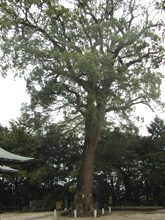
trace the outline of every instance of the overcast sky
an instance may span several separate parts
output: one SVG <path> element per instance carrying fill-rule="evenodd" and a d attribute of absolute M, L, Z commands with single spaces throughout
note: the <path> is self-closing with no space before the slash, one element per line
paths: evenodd
<path fill-rule="evenodd" d="M 15 78 L 12 76 L 8 76 L 5 78 L 3 78 L 0 74 L 0 124 L 2 124 L 4 126 L 8 126 L 11 119 L 15 119 L 20 116 L 21 112 L 20 110 L 21 108 L 21 103 L 30 101 L 30 97 L 27 95 L 26 90 L 26 83 L 23 79 L 17 78 L 19 77 Z"/>

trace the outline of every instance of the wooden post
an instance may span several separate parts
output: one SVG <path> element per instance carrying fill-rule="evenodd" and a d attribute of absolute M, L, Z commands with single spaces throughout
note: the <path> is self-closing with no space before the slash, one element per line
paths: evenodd
<path fill-rule="evenodd" d="M 96 219 L 97 215 L 97 210 L 94 210 L 94 216 Z"/>
<path fill-rule="evenodd" d="M 111 213 L 111 207 L 109 207 L 109 213 Z"/>
<path fill-rule="evenodd" d="M 102 208 L 102 215 L 104 215 L 104 208 Z"/>

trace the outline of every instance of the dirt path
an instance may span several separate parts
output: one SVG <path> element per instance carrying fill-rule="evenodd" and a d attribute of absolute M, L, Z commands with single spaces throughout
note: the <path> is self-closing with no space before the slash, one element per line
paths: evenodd
<path fill-rule="evenodd" d="M 0 220 L 44 220 L 97 220 L 95 219 L 102 220 L 165 220 L 165 210 L 163 209 L 164 210 L 152 211 L 114 211 L 110 214 L 109 215 L 101 216 L 96 218 L 92 217 L 87 217 L 81 218 L 77 217 L 77 218 L 68 217 L 64 217 L 60 216 L 54 217 L 54 212 L 42 212 L 30 213 L 10 212 L 5 212 L 0 214 Z"/>

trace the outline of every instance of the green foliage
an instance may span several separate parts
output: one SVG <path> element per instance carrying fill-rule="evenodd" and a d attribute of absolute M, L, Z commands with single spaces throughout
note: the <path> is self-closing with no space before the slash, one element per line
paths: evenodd
<path fill-rule="evenodd" d="M 0 123 L 0 145 L 3 146 L 4 144 L 4 138 L 5 134 L 9 133 L 8 132 L 8 128 L 7 127 L 3 127 Z"/>
<path fill-rule="evenodd" d="M 132 1 L 116 1 L 112 6 L 110 1 L 100 1 L 96 5 L 94 1 L 80 1 L 74 2 L 74 8 L 68 8 L 58 3 L 58 1 L 21 1 L 17 2 L 13 1 L 3 0 L 0 5 L 1 15 L 0 19 L 1 31 L 1 47 L 3 54 L 1 61 L 2 73 L 4 76 L 8 68 L 14 68 L 16 74 L 25 75 L 29 92 L 31 94 L 33 110 L 39 106 L 50 111 L 55 109 L 54 104 L 61 108 L 65 108 L 67 112 L 81 115 L 86 117 L 88 109 L 87 100 L 92 91 L 93 97 L 90 108 L 97 114 L 98 109 L 96 104 L 100 104 L 100 96 L 102 99 L 107 111 L 121 112 L 121 110 L 125 111 L 135 104 L 142 103 L 150 106 L 151 99 L 158 101 L 160 94 L 161 75 L 152 70 L 151 67 L 158 68 L 162 61 L 163 57 L 163 48 L 161 44 L 162 39 L 159 34 L 160 26 L 163 25 L 161 19 L 154 23 L 148 18 L 147 8 L 132 3 Z"/>
<path fill-rule="evenodd" d="M 137 205 L 164 205 L 164 187 L 165 175 L 164 171 L 165 167 L 165 155 L 163 146 L 165 141 L 164 134 L 164 122 L 161 118 L 156 117 L 149 127 L 151 131 L 147 137 L 140 137 L 134 133 L 130 132 L 122 132 L 118 127 L 112 131 L 107 129 L 103 131 L 96 154 L 95 164 L 94 198 L 98 203 L 100 208 L 106 205 L 118 205 L 122 204 Z M 18 175 L 1 175 L 1 185 L 0 196 L 2 204 L 7 204 L 3 196 L 6 195 L 11 198 L 10 201 L 19 206 L 28 205 L 28 202 L 33 199 L 45 199 L 50 209 L 54 209 L 54 205 L 58 199 L 63 201 L 67 198 L 70 203 L 73 199 L 73 195 L 75 192 L 78 173 L 81 161 L 81 155 L 82 151 L 81 144 L 81 140 L 72 132 L 64 135 L 60 126 L 54 124 L 46 127 L 44 134 L 33 132 L 29 133 L 30 128 L 27 126 L 23 133 L 23 126 L 21 121 L 14 121 L 10 129 L 2 128 L 0 134 L 1 139 L 6 149 L 12 152 L 27 156 L 33 156 L 35 159 L 29 163 L 16 168 L 20 170 Z M 28 145 L 25 145 L 25 139 Z"/>
<path fill-rule="evenodd" d="M 109 205 L 112 206 L 112 196 L 110 196 L 109 199 Z"/>
<path fill-rule="evenodd" d="M 165 10 L 165 1 L 163 0 L 161 1 L 156 1 L 156 8 L 159 9 Z"/>
<path fill-rule="evenodd" d="M 35 171 L 31 168 L 33 175 L 31 182 L 37 190 L 39 185 L 43 187 L 48 178 L 52 184 L 56 172 L 60 172 L 60 181 L 66 182 L 67 178 L 71 178 L 70 173 L 74 165 L 67 162 L 73 158 L 77 160 L 82 150 L 77 143 L 71 142 L 71 146 L 68 146 L 69 136 L 65 138 L 59 138 L 59 130 L 54 127 L 49 126 L 49 122 L 53 119 L 52 114 L 62 110 L 64 114 L 63 126 L 65 126 L 65 130 L 75 130 L 82 134 L 82 125 L 84 132 L 85 151 L 90 145 L 90 150 L 96 148 L 107 112 L 112 112 L 128 120 L 128 114 L 132 113 L 134 105 L 143 104 L 151 107 L 151 100 L 161 105 L 160 96 L 161 92 L 160 87 L 163 75 L 157 71 L 164 59 L 163 37 L 161 37 L 163 26 L 163 18 L 156 12 L 163 7 L 157 3 L 157 10 L 152 10 L 152 17 L 149 13 L 151 7 L 140 5 L 131 0 L 127 1 L 120 0 L 116 1 L 93 1 L 71 1 L 74 7 L 66 7 L 57 1 L 47 0 L 14 1 L 2 0 L 0 4 L 0 31 L 2 56 L 0 62 L 1 72 L 4 76 L 10 68 L 17 75 L 26 77 L 28 91 L 31 96 L 31 105 L 24 110 L 24 116 L 30 116 L 28 123 L 35 128 L 41 128 L 42 121 L 47 127 L 38 131 L 34 130 L 37 137 L 31 146 L 34 157 L 39 156 L 37 163 L 34 163 Z M 110 166 L 112 170 L 107 175 L 111 175 L 113 171 L 118 176 L 114 192 L 120 188 L 122 176 L 126 191 L 126 199 L 132 202 L 131 191 L 132 178 L 139 178 L 135 174 L 139 165 L 134 145 L 125 134 L 115 130 L 113 136 L 108 134 L 105 140 L 102 136 L 103 145 L 107 146 L 106 139 L 110 144 L 113 157 L 104 150 L 99 148 L 100 153 L 111 162 Z M 14 126 L 11 135 L 14 144 L 22 143 L 23 148 L 27 147 L 26 138 L 28 136 L 23 127 L 15 130 Z M 126 163 L 127 160 L 134 164 L 133 168 Z M 137 184 L 144 184 L 140 177 Z M 69 160 L 66 155 L 67 151 L 70 155 Z M 36 197 L 40 194 L 36 189 Z M 51 151 L 53 157 L 48 157 Z M 136 187 L 138 194 L 138 201 L 140 193 Z M 112 167 L 112 162 L 117 165 Z M 26 113 L 26 109 L 32 110 Z M 118 141 L 112 139 L 118 137 Z M 119 166 L 118 160 L 123 166 Z M 46 173 L 49 168 L 51 172 Z M 107 189 L 109 184 L 105 183 Z M 71 137 L 76 138 L 72 133 Z M 53 133 L 51 129 L 58 134 Z M 73 145 L 76 151 L 72 149 Z M 51 141 L 48 136 L 52 137 Z M 95 150 L 92 150 L 93 155 Z"/>
<path fill-rule="evenodd" d="M 64 199 L 65 196 L 69 198 L 72 194 L 69 190 L 70 186 L 74 185 L 77 180 L 77 175 L 79 168 L 79 164 L 81 152 L 81 148 L 80 139 L 75 136 L 72 132 L 64 135 L 60 127 L 54 124 L 50 126 L 45 127 L 44 132 L 35 132 L 34 127 L 30 127 L 27 119 L 27 125 L 24 120 L 12 121 L 10 129 L 6 132 L 6 128 L 2 128 L 0 134 L 1 140 L 3 140 L 3 145 L 5 149 L 16 154 L 24 155 L 33 157 L 35 159 L 28 164 L 12 165 L 12 167 L 18 169 L 19 173 L 15 175 L 10 176 L 6 175 L 4 179 L 0 193 L 2 195 L 5 188 L 9 193 L 11 189 L 10 186 L 14 187 L 14 196 L 10 203 L 14 202 L 20 206 L 27 205 L 30 200 L 35 199 L 47 199 L 48 205 L 54 197 L 57 200 Z"/>
<path fill-rule="evenodd" d="M 164 187 L 163 187 L 165 175 L 164 170 L 165 163 L 164 142 L 165 141 L 164 134 L 164 121 L 157 116 L 148 128 L 150 132 L 147 137 L 139 137 L 139 136 L 129 132 L 124 133 L 117 129 L 112 132 L 105 130 L 102 135 L 99 144 L 96 156 L 95 164 L 96 164 L 95 188 L 94 192 L 97 200 L 101 203 L 101 201 L 105 204 L 109 204 L 109 197 L 112 197 L 112 205 L 117 205 L 121 204 L 130 205 L 153 205 L 157 204 L 162 205 L 164 204 Z M 107 189 L 107 183 L 109 184 Z M 106 190 L 107 194 L 104 194 Z"/>
<path fill-rule="evenodd" d="M 163 142 L 165 138 L 165 125 L 164 121 L 157 116 L 158 117 L 155 117 L 154 121 L 150 124 L 151 125 L 147 127 L 149 134 L 151 134 L 152 139 L 161 139 Z M 164 142 L 163 144 L 162 142 L 162 147 L 163 145 L 164 144 L 165 144 Z"/>

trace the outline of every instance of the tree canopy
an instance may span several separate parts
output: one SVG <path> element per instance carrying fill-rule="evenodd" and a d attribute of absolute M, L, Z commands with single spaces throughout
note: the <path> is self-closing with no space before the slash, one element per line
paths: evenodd
<path fill-rule="evenodd" d="M 155 20 L 151 21 L 149 7 L 144 7 L 132 0 L 128 1 L 98 1 L 96 5 L 94 1 L 73 1 L 74 6 L 70 8 L 65 7 L 56 1 L 3 1 L 1 3 L 1 47 L 3 54 L 1 60 L 2 74 L 4 75 L 9 68 L 13 68 L 16 74 L 23 74 L 27 80 L 27 85 L 32 98 L 32 103 L 54 111 L 57 108 L 66 108 L 66 112 L 77 114 L 87 117 L 86 110 L 93 112 L 93 115 L 97 115 L 96 103 L 98 105 L 102 102 L 106 104 L 106 111 L 114 111 L 118 112 L 125 111 L 138 103 L 150 104 L 151 99 L 156 100 L 160 94 L 160 86 L 162 75 L 155 70 L 162 61 L 163 55 L 162 38 L 159 31 L 163 25 L 160 14 Z M 91 104 L 86 108 L 88 100 Z M 154 13 L 157 13 L 156 8 Z"/>

